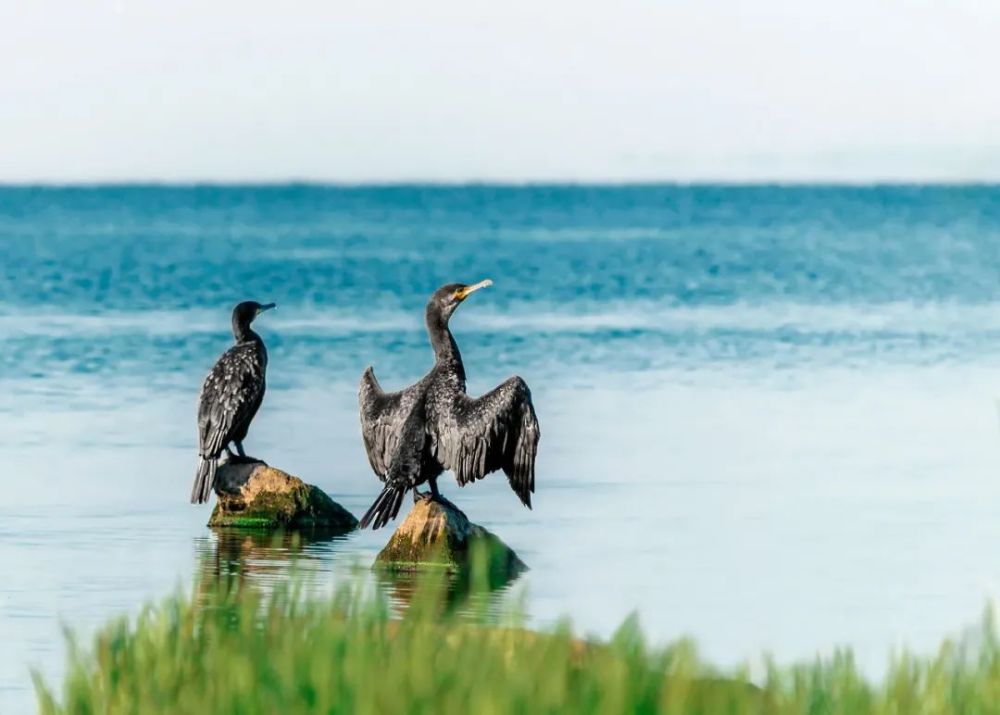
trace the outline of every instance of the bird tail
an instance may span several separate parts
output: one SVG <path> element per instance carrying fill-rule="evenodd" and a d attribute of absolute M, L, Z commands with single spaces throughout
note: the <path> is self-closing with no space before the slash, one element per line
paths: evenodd
<path fill-rule="evenodd" d="M 211 492 L 214 486 L 217 464 L 217 460 L 210 457 L 200 456 L 193 487 L 191 495 L 191 503 L 195 504 L 208 502 Z"/>
<path fill-rule="evenodd" d="M 387 481 L 386 485 L 375 501 L 360 520 L 359 528 L 363 529 L 371 525 L 373 530 L 381 528 L 397 516 L 404 497 L 410 487 Z"/>

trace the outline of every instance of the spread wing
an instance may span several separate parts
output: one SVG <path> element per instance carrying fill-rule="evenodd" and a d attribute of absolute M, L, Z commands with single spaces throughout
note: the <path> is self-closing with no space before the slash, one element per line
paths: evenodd
<path fill-rule="evenodd" d="M 363 439 L 368 458 L 374 472 L 383 481 L 390 468 L 392 456 L 396 451 L 403 434 L 407 418 L 419 401 L 421 382 L 397 392 L 383 392 L 375 376 L 373 370 L 370 366 L 362 376 L 359 392 L 360 420 Z"/>
<path fill-rule="evenodd" d="M 507 474 L 511 487 L 525 506 L 531 507 L 531 495 L 534 491 L 534 466 L 540 433 L 528 386 L 520 377 L 512 377 L 490 392 L 476 399 L 462 395 L 457 398 L 448 414 L 440 415 L 431 427 L 432 445 L 436 458 L 445 468 L 454 472 L 460 485 L 483 478 L 489 473 L 502 469 Z"/>
<path fill-rule="evenodd" d="M 261 359 L 257 346 L 251 343 L 241 343 L 228 350 L 215 365 L 204 382 L 199 400 L 198 424 L 199 432 L 199 454 L 208 457 L 217 457 L 230 441 L 239 428 L 248 425 L 255 415 L 262 401 L 265 388 L 265 361 Z"/>

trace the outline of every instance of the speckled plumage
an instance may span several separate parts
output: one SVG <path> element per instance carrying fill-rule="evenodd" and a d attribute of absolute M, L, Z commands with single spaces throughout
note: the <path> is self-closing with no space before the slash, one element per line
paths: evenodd
<path fill-rule="evenodd" d="M 436 478 L 445 470 L 453 471 L 460 487 L 503 469 L 512 488 L 524 505 L 530 508 L 535 479 L 534 465 L 540 433 L 528 386 L 520 377 L 512 377 L 490 392 L 478 398 L 468 397 L 462 357 L 448 327 L 449 317 L 463 298 L 455 299 L 455 293 L 469 287 L 453 283 L 434 292 L 426 309 L 427 326 L 436 361 L 430 372 L 416 384 L 398 392 L 383 392 L 370 366 L 362 376 L 359 394 L 362 435 L 372 469 L 386 486 L 361 521 L 361 526 L 380 527 L 396 516 L 406 492 L 428 482 L 436 496 Z"/>
<path fill-rule="evenodd" d="M 250 324 L 260 311 L 274 306 L 263 306 L 254 302 L 244 302 L 235 307 L 233 314 L 233 331 L 236 344 L 223 354 L 206 377 L 200 393 L 198 413 L 199 463 L 191 496 L 192 504 L 208 501 L 213 487 L 218 459 L 231 442 L 236 444 L 242 455 L 242 444 L 250 425 L 262 402 L 266 387 L 267 352 L 261 337 L 250 329 Z"/>

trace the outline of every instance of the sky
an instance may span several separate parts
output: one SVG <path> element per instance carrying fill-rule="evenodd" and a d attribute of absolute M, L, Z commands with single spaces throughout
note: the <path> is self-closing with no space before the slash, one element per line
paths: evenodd
<path fill-rule="evenodd" d="M 0 182 L 201 181 L 756 181 L 1000 181 L 1000 3 L 995 0 L 621 0 L 602 2 L 583 0 L 430 0 L 399 2 L 380 0 L 173 0 L 0 0 Z"/>

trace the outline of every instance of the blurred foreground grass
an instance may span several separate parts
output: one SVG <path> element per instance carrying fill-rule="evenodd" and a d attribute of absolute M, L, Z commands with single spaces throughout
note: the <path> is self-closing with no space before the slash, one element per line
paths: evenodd
<path fill-rule="evenodd" d="M 402 618 L 394 618 L 385 600 L 346 588 L 327 598 L 305 597 L 293 587 L 281 587 L 266 593 L 217 581 L 197 584 L 194 597 L 179 595 L 147 609 L 133 622 L 119 619 L 101 629 L 91 650 L 77 647 L 70 637 L 69 671 L 58 693 L 34 676 L 42 713 L 222 713 L 291 715 L 301 713 L 658 713 L 715 715 L 729 713 L 1000 713 L 1000 650 L 993 620 L 987 616 L 975 655 L 959 657 L 956 648 L 946 643 L 935 657 L 896 657 L 884 682 L 872 685 L 860 675 L 848 651 L 808 665 L 783 668 L 770 664 L 753 685 L 744 671 L 722 672 L 700 661 L 691 643 L 681 642 L 665 647 L 650 647 L 634 619 L 627 620 L 609 642 L 588 642 L 575 637 L 568 625 L 543 633 L 460 618 L 444 596 L 445 586 L 440 576 L 425 581 Z"/>

